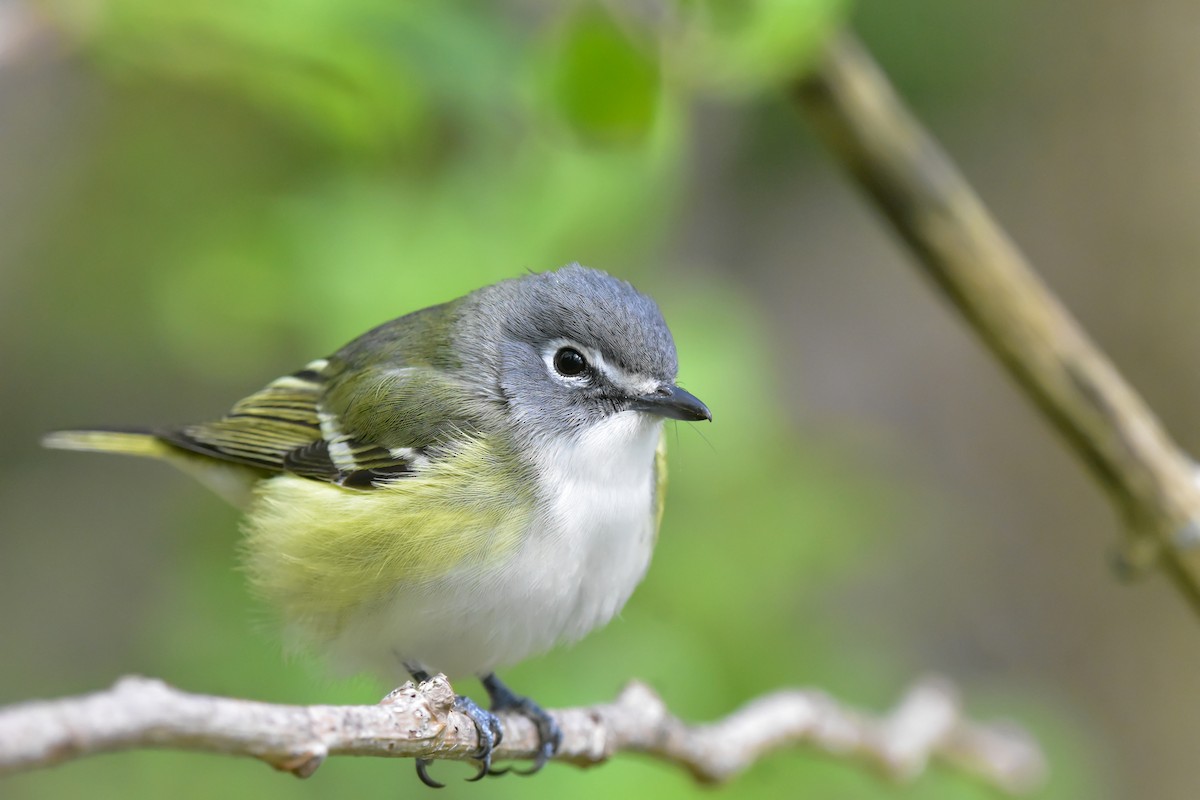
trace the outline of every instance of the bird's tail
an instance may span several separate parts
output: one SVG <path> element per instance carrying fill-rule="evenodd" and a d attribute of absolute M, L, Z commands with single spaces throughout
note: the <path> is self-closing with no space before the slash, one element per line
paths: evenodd
<path fill-rule="evenodd" d="M 243 466 L 184 451 L 170 444 L 146 429 L 131 428 L 125 429 L 56 431 L 45 435 L 42 440 L 43 447 L 56 449 L 124 454 L 165 460 L 200 481 L 235 506 L 246 507 L 251 501 L 255 482 L 261 475 Z"/>
<path fill-rule="evenodd" d="M 54 449 L 103 452 L 158 458 L 163 458 L 169 454 L 171 448 L 155 435 L 144 429 L 116 429 L 112 430 L 70 430 L 56 431 L 45 435 L 42 440 L 43 446 Z"/>

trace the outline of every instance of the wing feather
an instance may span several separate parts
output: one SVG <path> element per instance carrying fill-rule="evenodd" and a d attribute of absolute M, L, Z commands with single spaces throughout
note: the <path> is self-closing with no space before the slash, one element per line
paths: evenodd
<path fill-rule="evenodd" d="M 317 362 L 296 373 L 281 378 L 235 404 L 228 414 L 219 420 L 155 432 L 160 439 L 183 450 L 256 468 L 267 473 L 289 472 L 303 477 L 359 488 L 369 488 L 412 473 L 417 450 L 408 448 L 394 450 L 344 434 L 336 425 L 334 416 L 322 408 L 330 378 L 328 362 Z"/>

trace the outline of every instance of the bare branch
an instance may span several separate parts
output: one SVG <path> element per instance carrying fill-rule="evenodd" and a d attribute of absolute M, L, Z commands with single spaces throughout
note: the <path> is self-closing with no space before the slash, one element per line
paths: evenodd
<path fill-rule="evenodd" d="M 304 778 L 312 774 L 328 755 L 345 755 L 469 759 L 478 746 L 475 727 L 468 717 L 452 709 L 454 690 L 440 674 L 417 687 L 408 682 L 375 706 L 290 706 L 186 693 L 155 679 L 127 677 L 106 691 L 59 700 L 31 702 L 0 710 L 0 775 L 47 766 L 88 755 L 139 748 L 168 748 L 250 756 Z M 771 751 L 806 743 L 830 753 L 867 762 L 895 780 L 913 779 L 933 757 L 1012 793 L 1034 789 L 1044 777 L 1044 758 L 1028 735 L 1013 727 L 976 725 L 964 719 L 954 690 L 941 681 L 926 681 L 910 691 L 891 715 L 878 719 L 843 707 L 820 691 L 792 690 L 761 697 L 721 721 L 690 727 L 671 714 L 657 695 L 642 683 L 631 683 L 612 704 L 552 712 L 565 734 L 556 759 L 581 766 L 600 764 L 619 752 L 641 752 L 684 767 L 700 782 L 717 782 L 731 778 Z M 496 760 L 531 760 L 539 748 L 534 724 L 520 715 L 500 714 L 505 734 L 495 753 Z"/>
<path fill-rule="evenodd" d="M 866 50 L 849 34 L 834 38 L 810 74 L 796 82 L 795 95 L 823 138 L 918 256 L 918 262 L 1064 437 L 1116 503 L 1132 534 L 1127 555 L 1133 568 L 1161 562 L 1195 610 L 1200 612 L 1200 490 L 1194 480 L 1192 463 L 1169 438 L 1154 415 L 1034 273 L 1030 265 L 936 143 L 907 110 Z"/>

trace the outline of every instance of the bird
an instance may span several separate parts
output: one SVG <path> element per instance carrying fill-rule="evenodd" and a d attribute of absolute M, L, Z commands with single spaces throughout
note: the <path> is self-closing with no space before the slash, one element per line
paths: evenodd
<path fill-rule="evenodd" d="M 453 705 L 474 720 L 479 736 L 477 780 L 508 771 L 493 768 L 490 756 L 504 734 L 496 712 L 516 711 L 535 722 L 541 747 L 527 775 L 539 771 L 561 745 L 561 731 L 549 713 L 499 680 L 495 671 L 586 635 L 618 614 L 647 571 L 663 513 L 666 478 L 664 420 L 712 421 L 708 406 L 678 385 L 676 344 L 656 302 L 625 281 L 575 263 L 557 269 L 510 278 L 379 325 L 340 348 L 242 399 L 218 420 L 174 427 L 61 430 L 45 435 L 46 447 L 145 456 L 168 461 L 244 510 L 244 561 L 253 589 L 278 612 L 287 646 L 320 652 L 345 670 L 426 680 L 432 673 L 480 677 L 490 700 L 489 710 L 458 694 Z M 417 759 L 417 776 L 428 786 L 442 786 L 428 775 L 429 759 Z"/>

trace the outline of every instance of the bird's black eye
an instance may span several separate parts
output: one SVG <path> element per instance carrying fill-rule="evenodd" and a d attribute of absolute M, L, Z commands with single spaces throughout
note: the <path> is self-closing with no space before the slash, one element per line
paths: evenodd
<path fill-rule="evenodd" d="M 563 347 L 556 352 L 553 359 L 554 368 L 560 374 L 568 377 L 581 375 L 587 368 L 588 363 L 582 354 L 576 349 L 569 347 Z"/>

